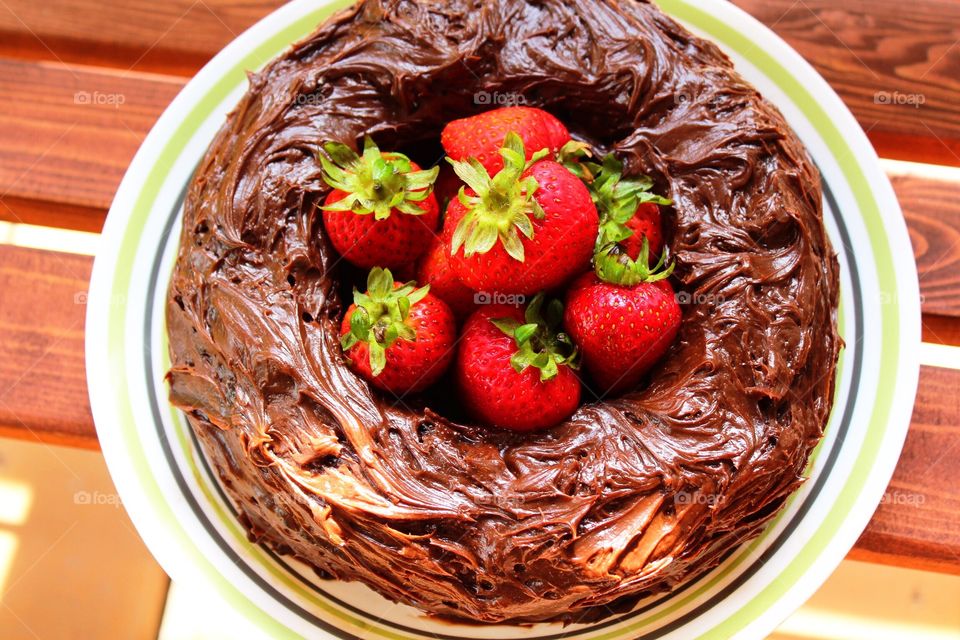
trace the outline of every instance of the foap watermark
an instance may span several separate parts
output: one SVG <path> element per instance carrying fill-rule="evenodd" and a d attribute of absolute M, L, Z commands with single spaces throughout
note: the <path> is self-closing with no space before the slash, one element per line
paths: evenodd
<path fill-rule="evenodd" d="M 881 305 L 899 305 L 901 302 L 896 292 L 884 291 L 878 291 L 877 296 L 878 300 Z M 921 305 L 925 302 L 925 298 L 924 294 L 919 294 L 919 302 Z"/>
<path fill-rule="evenodd" d="M 119 294 L 112 294 L 109 298 L 109 307 L 124 307 L 127 302 L 126 296 Z M 87 291 L 78 291 L 74 293 L 73 299 L 74 305 L 84 306 L 88 303 L 89 295 Z"/>
<path fill-rule="evenodd" d="M 919 493 L 906 491 L 892 490 L 887 490 L 883 495 L 881 499 L 881 504 L 901 505 L 912 506 L 922 506 L 926 501 L 926 495 Z"/>
<path fill-rule="evenodd" d="M 478 105 L 495 106 L 519 106 L 526 105 L 527 101 L 524 95 L 518 92 L 505 92 L 495 91 L 491 92 L 485 91 L 478 91 L 473 94 L 474 103 Z"/>
<path fill-rule="evenodd" d="M 491 495 L 477 497 L 476 504 L 483 507 L 489 507 L 499 509 L 506 511 L 512 511 L 523 507 L 524 503 L 522 499 L 515 496 L 493 494 Z"/>
<path fill-rule="evenodd" d="M 877 91 L 874 95 L 874 103 L 881 105 L 909 105 L 918 108 L 926 102 L 925 94 L 921 93 L 902 93 L 898 91 L 888 92 L 890 91 Z"/>
<path fill-rule="evenodd" d="M 118 494 L 98 491 L 88 491 L 82 490 L 76 492 L 73 497 L 74 504 L 85 506 L 110 506 L 116 508 L 122 507 L 122 503 Z"/>
<path fill-rule="evenodd" d="M 317 93 L 306 93 L 304 94 L 299 94 L 294 100 L 294 104 L 301 106 L 307 105 L 312 106 L 319 106 L 323 104 L 325 98 Z"/>
<path fill-rule="evenodd" d="M 673 94 L 674 103 L 678 105 L 685 103 L 691 102 L 693 98 L 692 90 L 691 92 L 688 88 L 687 90 L 678 91 Z"/>
<path fill-rule="evenodd" d="M 697 491 L 693 492 L 681 491 L 674 495 L 674 502 L 676 506 L 689 505 L 693 505 L 698 504 L 713 507 L 718 503 L 719 497 L 714 494 L 708 494 Z"/>
<path fill-rule="evenodd" d="M 678 291 L 675 295 L 675 299 L 679 305 L 715 305 L 724 302 L 724 298 L 719 295 L 710 293 L 696 292 L 692 293 L 685 291 Z"/>
<path fill-rule="evenodd" d="M 526 296 L 519 294 L 509 294 L 498 292 L 493 292 L 479 291 L 474 294 L 474 303 L 478 305 L 504 304 L 514 306 L 526 304 Z"/>
<path fill-rule="evenodd" d="M 79 91 L 74 93 L 74 103 L 78 105 L 111 106 L 118 108 L 125 103 L 126 99 L 124 93 L 108 93 L 97 91 L 90 92 L 88 91 Z"/>

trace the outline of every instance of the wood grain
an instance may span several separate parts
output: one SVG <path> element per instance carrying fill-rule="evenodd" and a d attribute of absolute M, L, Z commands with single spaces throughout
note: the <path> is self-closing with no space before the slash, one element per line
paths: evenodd
<path fill-rule="evenodd" d="M 95 207 L 86 207 L 68 203 L 43 201 L 9 195 L 0 197 L 0 219 L 1 221 L 91 232 L 100 232 L 107 213 L 106 209 Z"/>
<path fill-rule="evenodd" d="M 906 4 L 900 0 L 790 0 L 732 0 L 738 5 L 769 26 L 809 61 L 841 96 L 884 157 L 960 165 L 960 103 L 956 98 L 960 89 L 960 3 L 950 0 L 922 0 Z"/>
<path fill-rule="evenodd" d="M 924 313 L 922 317 L 922 342 L 955 346 L 960 346 L 960 321 L 957 317 L 942 316 Z M 960 421 L 960 415 L 957 420 Z"/>
<path fill-rule="evenodd" d="M 123 2 L 104 2 L 100 0 L 5 0 L 0 5 L 0 57 L 51 60 L 129 70 L 167 73 L 191 76 L 218 51 L 255 22 L 283 4 L 282 0 L 169 0 L 162 2 L 147 0 L 127 0 Z"/>
<path fill-rule="evenodd" d="M 182 87 L 183 80 L 156 75 L 126 74 L 46 63 L 28 63 L 0 59 L 0 195 L 106 209 L 118 183 L 140 143 L 163 109 Z"/>
<path fill-rule="evenodd" d="M 97 444 L 87 395 L 84 362 L 84 324 L 86 295 L 92 262 L 89 257 L 0 245 L 0 434 L 31 438 L 54 443 L 96 448 Z"/>
<path fill-rule="evenodd" d="M 39 439 L 47 442 L 97 448 L 97 442 L 86 392 L 83 341 L 85 295 L 91 264 L 91 258 L 0 245 L 0 435 Z M 906 445 L 886 498 L 855 549 L 853 556 L 902 565 L 960 573 L 960 399 L 955 390 L 960 387 L 960 370 L 922 367 L 918 401 Z"/>
<path fill-rule="evenodd" d="M 918 394 L 911 426 L 901 457 L 883 500 L 852 554 L 853 558 L 960 574 L 960 396 L 956 393 L 960 385 L 960 370 L 922 367 Z"/>
<path fill-rule="evenodd" d="M 960 316 L 960 182 L 950 182 L 939 179 L 897 175 L 890 178 L 907 222 L 915 257 L 917 262 L 923 309 L 927 313 L 951 316 Z"/>

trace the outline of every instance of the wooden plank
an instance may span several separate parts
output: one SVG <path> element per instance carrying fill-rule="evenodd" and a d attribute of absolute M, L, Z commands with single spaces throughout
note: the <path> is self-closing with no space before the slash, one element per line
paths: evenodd
<path fill-rule="evenodd" d="M 12 196 L 23 199 L 48 201 L 90 208 L 106 209 L 121 178 L 139 145 L 163 109 L 182 88 L 183 79 L 147 74 L 121 74 L 117 72 L 65 66 L 58 63 L 32 63 L 0 59 L 0 197 Z"/>
<path fill-rule="evenodd" d="M 87 395 L 84 359 L 84 327 L 86 294 L 92 263 L 89 257 L 0 245 L 0 434 L 39 439 L 48 442 L 95 448 L 97 444 Z"/>
<path fill-rule="evenodd" d="M 924 313 L 922 319 L 922 341 L 927 343 L 960 346 L 960 320 L 954 317 L 942 316 Z"/>
<path fill-rule="evenodd" d="M 928 313 L 949 316 L 960 316 L 960 182 L 914 176 L 893 175 L 891 180 L 907 222 L 918 268 L 923 310 Z"/>
<path fill-rule="evenodd" d="M 51 442 L 94 448 L 98 447 L 86 392 L 83 341 L 85 294 L 92 258 L 0 245 L 0 434 Z M 955 393 L 960 384 L 960 370 L 922 367 L 919 396 L 907 442 L 886 498 L 852 554 L 856 557 L 903 565 L 960 573 L 960 397 Z"/>
<path fill-rule="evenodd" d="M 932 135 L 921 135 L 898 133 L 888 130 L 890 126 L 898 126 L 895 122 L 882 127 L 878 126 L 868 131 L 867 136 L 880 157 L 889 159 L 956 166 L 960 166 L 960 141 L 946 134 L 938 134 L 932 126 L 930 130 Z M 860 119 L 861 126 L 868 128 Z"/>
<path fill-rule="evenodd" d="M 0 221 L 19 223 L 99 233 L 108 212 L 102 208 L 80 206 L 72 204 L 35 200 L 8 195 L 0 198 Z"/>
<path fill-rule="evenodd" d="M 852 553 L 853 558 L 960 574 L 960 396 L 956 393 L 960 385 L 960 370 L 922 367 L 918 395 L 911 426 L 901 457 L 883 500 Z"/>
<path fill-rule="evenodd" d="M 841 95 L 884 157 L 960 165 L 960 106 L 954 97 L 960 89 L 960 76 L 954 72 L 960 60 L 960 5 L 950 0 L 917 0 L 906 12 L 900 0 L 846 0 L 842 4 L 829 0 L 734 0 L 740 6 L 773 29 L 801 53 Z M 163 3 L 141 0 L 107 4 L 101 0 L 6 0 L 0 7 L 0 56 L 68 62 L 136 70 L 190 75 L 245 28 L 283 3 L 279 0 L 173 0 Z"/>
<path fill-rule="evenodd" d="M 0 5 L 0 56 L 5 57 L 60 61 L 130 70 L 192 75 L 209 59 L 244 30 L 282 4 L 282 0 L 169 0 L 162 2 L 147 0 L 127 0 L 123 2 L 105 2 L 101 0 L 5 0 Z"/>
<path fill-rule="evenodd" d="M 785 0 L 732 0 L 738 5 L 769 26 L 809 61 L 841 96 L 884 157 L 956 165 L 960 165 L 960 105 L 956 98 L 960 90 L 960 45 L 960 5 L 952 0 L 922 0 L 905 4 L 900 0 Z"/>

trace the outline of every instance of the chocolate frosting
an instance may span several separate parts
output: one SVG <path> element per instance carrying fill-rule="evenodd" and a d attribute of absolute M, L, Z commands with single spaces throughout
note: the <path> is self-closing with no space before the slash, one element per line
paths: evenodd
<path fill-rule="evenodd" d="M 581 3 L 564 0 L 369 0 L 337 16 L 251 78 L 248 91 L 213 141 L 188 190 L 180 251 L 168 297 L 171 401 L 183 409 L 252 537 L 297 556 L 327 575 L 366 583 L 387 597 L 439 615 L 489 622 L 591 619 L 639 596 L 670 588 L 716 565 L 734 546 L 758 533 L 798 484 L 830 411 L 839 341 L 835 326 L 839 268 L 823 228 L 819 174 L 780 114 L 735 72 L 717 46 L 693 36 L 650 4 L 629 0 Z M 349 276 L 325 238 L 316 206 L 327 190 L 316 158 L 319 142 L 330 138 L 353 145 L 368 133 L 385 149 L 401 147 L 437 159 L 436 140 L 445 122 L 519 98 L 554 113 L 599 153 L 616 152 L 631 171 L 649 173 L 674 204 L 665 211 L 666 234 L 676 262 L 675 285 L 689 297 L 678 341 L 643 386 L 629 395 L 585 403 L 568 422 L 535 434 L 514 434 L 457 422 L 432 399 L 381 396 L 347 368 L 336 336 Z"/>

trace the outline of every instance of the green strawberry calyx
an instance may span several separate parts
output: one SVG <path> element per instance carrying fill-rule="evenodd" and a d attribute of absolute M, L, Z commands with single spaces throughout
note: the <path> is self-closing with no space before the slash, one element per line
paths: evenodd
<path fill-rule="evenodd" d="M 356 307 L 350 318 L 350 331 L 341 337 L 341 346 L 346 351 L 361 341 L 368 345 L 370 366 L 373 376 L 379 376 L 386 364 L 386 350 L 401 338 L 410 341 L 416 340 L 416 331 L 407 321 L 411 307 L 421 301 L 429 292 L 429 285 L 417 288 L 416 283 L 411 281 L 397 287 L 390 270 L 375 267 L 368 274 L 366 294 L 354 289 L 353 300 Z"/>
<path fill-rule="evenodd" d="M 598 250 L 612 242 L 621 242 L 635 233 L 626 224 L 633 218 L 641 204 L 650 202 L 660 205 L 671 205 L 672 201 L 650 192 L 654 182 L 649 176 L 641 175 L 623 178 L 623 164 L 612 154 L 608 154 L 603 159 L 601 164 L 590 162 L 583 162 L 583 172 L 591 178 L 588 186 L 593 200 L 601 217 L 597 245 Z"/>
<path fill-rule="evenodd" d="M 643 282 L 654 282 L 670 277 L 674 267 L 673 263 L 666 265 L 668 257 L 666 248 L 654 266 L 649 267 L 649 246 L 647 238 L 643 236 L 640 254 L 636 260 L 631 259 L 621 243 L 635 233 L 627 224 L 636 214 L 638 207 L 642 204 L 650 202 L 660 205 L 671 205 L 672 201 L 651 192 L 653 181 L 649 176 L 641 175 L 623 178 L 623 163 L 612 154 L 607 154 L 600 163 L 587 160 L 590 156 L 590 150 L 581 146 L 574 146 L 560 152 L 564 155 L 564 166 L 586 183 L 600 217 L 600 225 L 594 253 L 594 271 L 601 280 L 614 284 L 630 286 Z"/>
<path fill-rule="evenodd" d="M 347 194 L 344 198 L 321 208 L 328 211 L 349 211 L 361 215 L 373 214 L 376 220 L 387 219 L 394 210 L 411 215 L 421 215 L 425 210 L 418 204 L 429 196 L 439 172 L 439 167 L 414 171 L 410 159 L 403 154 L 395 152 L 381 152 L 371 138 L 367 135 L 361 155 L 346 145 L 335 141 L 324 142 L 318 155 L 322 168 L 323 178 L 328 185 Z"/>
<path fill-rule="evenodd" d="M 536 162 L 550 154 L 548 148 L 537 151 L 527 162 L 523 141 L 515 132 L 509 132 L 500 153 L 504 160 L 504 166 L 492 179 L 476 158 L 469 158 L 465 161 L 457 161 L 447 158 L 456 173 L 466 185 L 459 190 L 458 198 L 467 211 L 454 230 L 451 243 L 451 256 L 462 247 L 466 257 L 489 251 L 499 241 L 510 256 L 523 263 L 525 256 L 521 235 L 532 240 L 534 232 L 531 216 L 541 220 L 546 214 L 533 196 L 539 186 L 532 176 L 522 177 L 523 173 Z M 467 194 L 468 186 L 475 193 Z"/>
<path fill-rule="evenodd" d="M 559 365 L 567 366 L 573 369 L 579 368 L 579 354 L 571 338 L 565 333 L 558 331 L 563 317 L 563 305 L 559 300 L 553 299 L 544 308 L 545 298 L 542 293 L 534 297 L 525 310 L 523 323 L 511 318 L 491 319 L 492 323 L 505 334 L 515 340 L 517 350 L 510 359 L 511 366 L 519 373 L 532 366 L 540 370 L 540 381 L 545 382 L 555 377 L 559 372 Z"/>
<path fill-rule="evenodd" d="M 600 280 L 617 285 L 630 286 L 644 282 L 650 283 L 665 279 L 672 274 L 675 263 L 666 264 L 668 257 L 666 249 L 653 267 L 649 267 L 649 246 L 647 238 L 643 237 L 640 251 L 636 260 L 630 258 L 621 244 L 612 241 L 599 249 L 594 256 L 594 270 Z"/>
<path fill-rule="evenodd" d="M 599 166 L 594 163 L 588 163 L 587 158 L 592 157 L 592 152 L 589 144 L 575 139 L 571 139 L 562 146 L 558 151 L 556 155 L 556 161 L 562 165 L 588 185 L 592 183 L 594 179 L 590 166 Z"/>

